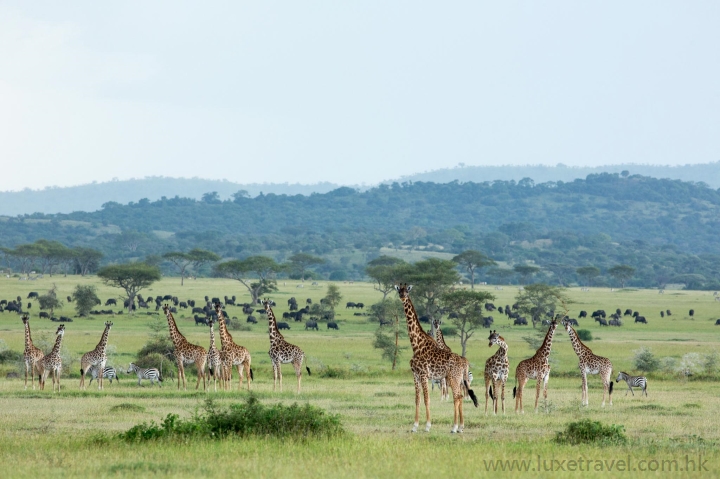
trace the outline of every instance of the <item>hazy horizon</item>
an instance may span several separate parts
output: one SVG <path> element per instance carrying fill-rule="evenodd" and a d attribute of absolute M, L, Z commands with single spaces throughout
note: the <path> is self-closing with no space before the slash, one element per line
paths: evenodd
<path fill-rule="evenodd" d="M 228 2 L 202 6 L 188 3 L 160 2 L 139 6 L 79 2 L 67 5 L 8 1 L 0 4 L 0 63 L 0 156 L 3 166 L 0 191 L 62 187 L 153 176 L 194 177 L 243 183 L 371 185 L 396 178 L 456 166 L 605 166 L 623 164 L 679 166 L 720 160 L 720 95 L 717 88 L 720 5 L 661 2 L 613 3 L 596 5 L 559 2 L 548 5 L 460 3 L 449 5 L 396 2 L 389 4 L 257 4 Z"/>

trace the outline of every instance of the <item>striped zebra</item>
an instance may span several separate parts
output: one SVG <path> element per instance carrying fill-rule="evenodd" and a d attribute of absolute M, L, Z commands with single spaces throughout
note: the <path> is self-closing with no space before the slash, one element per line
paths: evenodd
<path fill-rule="evenodd" d="M 141 385 L 141 380 L 146 379 L 150 380 L 152 386 L 157 380 L 160 387 L 161 387 L 162 378 L 158 369 L 156 368 L 141 368 L 130 362 L 130 364 L 126 374 L 134 373 L 138 376 L 138 385 Z"/>
<path fill-rule="evenodd" d="M 116 369 L 112 367 L 105 367 L 103 371 L 103 378 L 108 379 L 112 385 L 113 378 L 119 382 L 119 377 L 118 377 Z M 89 384 L 91 384 L 93 380 L 98 378 L 98 370 L 95 366 L 90 369 L 91 378 Z"/>
<path fill-rule="evenodd" d="M 643 393 L 647 396 L 647 381 L 646 377 L 642 376 L 631 376 L 624 372 L 620 372 L 617 377 L 616 382 L 623 380 L 627 383 L 629 390 L 634 397 L 633 387 L 637 387 L 641 388 Z"/>

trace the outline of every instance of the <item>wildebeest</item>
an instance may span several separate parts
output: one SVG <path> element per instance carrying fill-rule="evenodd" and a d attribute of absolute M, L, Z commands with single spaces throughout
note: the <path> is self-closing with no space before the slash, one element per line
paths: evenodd
<path fill-rule="evenodd" d="M 523 317 L 518 317 L 514 319 L 514 325 L 528 325 L 527 319 Z"/>
<path fill-rule="evenodd" d="M 491 327 L 491 326 L 494 321 L 493 317 L 491 316 L 486 316 L 488 317 L 483 317 L 483 327 L 487 328 Z"/>
<path fill-rule="evenodd" d="M 306 300 L 306 304 L 308 305 L 312 304 L 312 300 L 311 298 L 307 298 Z"/>
<path fill-rule="evenodd" d="M 496 308 L 494 304 L 492 303 L 485 303 L 485 305 L 484 306 L 487 311 L 494 311 Z"/>
<path fill-rule="evenodd" d="M 312 329 L 318 330 L 318 326 L 317 321 L 311 320 L 307 320 L 305 326 L 305 330 Z"/>
<path fill-rule="evenodd" d="M 693 317 L 694 315 L 694 309 L 690 309 L 689 312 L 689 316 Z"/>
<path fill-rule="evenodd" d="M 247 317 L 246 322 L 248 323 L 257 324 L 257 320 L 253 315 L 252 317 L 251 315 Z"/>
<path fill-rule="evenodd" d="M 632 315 L 633 313 L 632 309 L 626 309 L 624 313 L 624 315 Z"/>
<path fill-rule="evenodd" d="M 27 299 L 34 298 L 38 298 L 39 296 L 40 295 L 36 292 L 30 292 L 27 297 Z"/>
<path fill-rule="evenodd" d="M 352 302 L 347 302 L 346 305 L 346 309 L 350 308 L 354 308 L 356 307 L 356 303 Z"/>
<path fill-rule="evenodd" d="M 108 298 L 104 305 L 105 306 L 113 305 L 116 306 L 117 304 L 117 300 L 113 298 Z"/>
<path fill-rule="evenodd" d="M 286 329 L 289 330 L 290 328 L 290 326 L 285 322 L 278 322 L 277 324 L 277 328 L 280 330 Z"/>
<path fill-rule="evenodd" d="M 579 316 L 579 318 L 586 318 L 587 316 L 587 312 L 583 310 L 584 311 L 580 311 Z"/>
<path fill-rule="evenodd" d="M 635 323 L 640 323 L 647 324 L 647 321 L 645 317 L 643 316 L 639 316 L 635 317 Z"/>
<path fill-rule="evenodd" d="M 364 307 L 364 303 L 356 303 L 356 308 L 361 309 L 365 308 Z"/>
<path fill-rule="evenodd" d="M 173 297 L 172 295 L 166 295 L 164 296 L 163 296 L 162 300 L 165 301 L 171 301 Z"/>
<path fill-rule="evenodd" d="M 49 313 L 45 312 L 40 312 L 39 315 L 40 319 L 41 318 L 49 319 L 50 317 Z"/>
<path fill-rule="evenodd" d="M 332 329 L 339 330 L 337 323 L 333 321 L 331 321 L 327 323 L 327 329 Z"/>
<path fill-rule="evenodd" d="M 197 325 L 201 324 L 205 325 L 209 324 L 207 322 L 207 318 L 202 316 L 195 315 L 194 318 L 196 326 Z"/>
<path fill-rule="evenodd" d="M 191 312 L 194 314 L 199 313 L 205 313 L 205 310 L 202 308 L 197 307 L 193 307 Z"/>
<path fill-rule="evenodd" d="M 183 301 L 179 302 L 179 307 L 185 309 L 189 308 L 188 307 L 188 304 L 185 302 L 181 302 Z"/>
<path fill-rule="evenodd" d="M 608 322 L 604 319 L 600 317 L 596 317 L 595 320 L 602 326 L 608 326 Z"/>
<path fill-rule="evenodd" d="M 580 326 L 579 325 L 577 320 L 572 318 L 567 318 L 566 321 L 567 322 L 576 327 Z"/>

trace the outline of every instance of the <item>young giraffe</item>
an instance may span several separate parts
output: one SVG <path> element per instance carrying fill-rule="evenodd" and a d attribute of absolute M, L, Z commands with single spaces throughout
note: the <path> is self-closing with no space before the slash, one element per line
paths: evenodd
<path fill-rule="evenodd" d="M 27 384 L 28 374 L 29 372 L 33 390 L 35 389 L 34 377 L 36 370 L 39 370 L 40 366 L 40 362 L 44 356 L 44 353 L 39 348 L 35 347 L 32 341 L 29 323 L 29 317 L 25 314 L 22 318 L 25 330 L 25 347 L 23 356 L 26 368 L 25 375 L 25 389 L 27 389 Z"/>
<path fill-rule="evenodd" d="M 579 366 L 582 376 L 582 406 L 588 406 L 587 374 L 599 374 L 603 382 L 603 395 L 602 408 L 605 404 L 605 396 L 608 392 L 609 402 L 612 407 L 612 394 L 613 390 L 612 373 L 612 364 L 609 359 L 595 355 L 590 348 L 583 344 L 569 322 L 563 321 L 562 323 L 569 335 L 574 350 L 579 360 Z"/>
<path fill-rule="evenodd" d="M 92 367 L 98 367 L 98 370 L 104 371 L 107 359 L 106 350 L 109 333 L 113 323 L 111 322 L 106 322 L 104 331 L 99 342 L 94 350 L 91 351 L 84 354 L 81 359 L 81 375 L 80 388 L 85 390 L 85 376 Z M 99 375 L 98 380 L 98 389 L 103 390 L 103 375 Z"/>
<path fill-rule="evenodd" d="M 464 428 L 463 403 L 464 386 L 477 408 L 477 399 L 468 384 L 468 372 L 460 356 L 447 350 L 440 348 L 435 339 L 428 335 L 422 327 L 409 295 L 412 287 L 406 284 L 395 285 L 403 304 L 408 330 L 408 334 L 413 351 L 413 357 L 410 361 L 410 365 L 413 372 L 415 389 L 415 421 L 411 432 L 416 432 L 419 424 L 420 394 L 422 390 L 426 411 L 426 425 L 425 430 L 429 433 L 431 426 L 431 418 L 429 405 L 428 380 L 445 378 L 453 392 L 454 404 L 454 421 L 451 433 L 463 432 Z"/>
<path fill-rule="evenodd" d="M 64 336 L 65 326 L 61 324 L 56 331 L 56 341 L 52 350 L 49 354 L 44 356 L 40 363 L 41 369 L 40 389 L 44 391 L 45 382 L 51 371 L 53 375 L 53 392 L 55 392 L 55 385 L 57 381 L 58 392 L 60 392 L 60 374 L 62 371 L 62 360 L 60 354 L 60 350 L 63 337 Z"/>
<path fill-rule="evenodd" d="M 225 317 L 220 304 L 218 303 L 214 306 L 219 320 L 219 332 L 222 349 L 221 354 L 221 358 L 223 361 L 223 374 L 227 382 L 227 387 L 231 388 L 232 367 L 237 365 L 239 377 L 239 391 L 242 387 L 243 377 L 243 367 L 247 376 L 248 391 L 250 388 L 250 384 L 253 379 L 253 373 L 251 367 L 251 356 L 248 350 L 242 346 L 235 344 L 233 339 L 227 328 Z"/>
<path fill-rule="evenodd" d="M 446 344 L 442 331 L 440 328 L 441 322 L 440 320 L 433 320 L 433 324 L 435 332 L 436 339 L 437 345 L 442 349 L 452 352 L 451 348 Z M 449 393 L 447 385 L 447 381 L 443 378 L 440 383 L 441 387 L 441 400 L 445 400 L 449 399 Z M 470 371 L 469 373 L 470 366 L 469 362 L 466 357 L 460 356 L 460 361 L 464 363 L 464 367 L 467 371 L 468 376 L 469 378 Z M 468 385 L 472 382 L 468 379 Z M 466 395 L 465 397 L 466 399 L 470 396 Z"/>
<path fill-rule="evenodd" d="M 500 391 L 500 398 L 502 401 L 502 412 L 505 413 L 505 386 L 509 373 L 508 346 L 504 339 L 496 331 L 492 331 L 488 339 L 490 348 L 496 343 L 499 347 L 496 353 L 486 360 L 484 376 L 485 380 L 485 397 L 486 401 L 485 406 L 485 413 L 487 416 L 488 395 L 492 398 L 494 414 L 497 414 L 498 408 L 498 391 Z M 493 385 L 496 393 L 493 396 Z"/>
<path fill-rule="evenodd" d="M 524 414 L 523 403 L 523 393 L 525 385 L 529 379 L 537 379 L 536 388 L 535 411 L 538 412 L 538 406 L 541 384 L 544 384 L 544 400 L 547 401 L 547 386 L 549 379 L 550 371 L 549 356 L 551 351 L 552 341 L 557 325 L 557 320 L 552 320 L 542 344 L 533 357 L 523 360 L 517 365 L 515 378 L 517 384 L 513 389 L 513 396 L 515 399 L 515 411 L 517 414 L 519 408 L 520 412 Z"/>
<path fill-rule="evenodd" d="M 214 386 L 214 391 L 217 392 L 217 383 L 218 377 L 220 377 L 221 383 L 221 388 L 223 388 L 225 381 L 225 375 L 223 369 L 220 352 L 216 347 L 214 331 L 214 320 L 210 319 L 209 323 L 210 333 L 210 346 L 207 353 L 207 361 L 208 367 L 213 378 Z"/>
<path fill-rule="evenodd" d="M 185 337 L 180 333 L 168 305 L 164 304 L 163 309 L 167 319 L 169 328 L 170 336 L 174 346 L 174 354 L 178 369 L 178 390 L 182 379 L 183 389 L 186 390 L 186 380 L 184 364 L 196 363 L 198 376 L 196 387 L 198 390 L 201 377 L 203 381 L 204 391 L 206 388 L 206 382 L 205 369 L 207 357 L 207 352 L 203 347 L 189 343 Z"/>
<path fill-rule="evenodd" d="M 288 363 L 292 363 L 295 369 L 297 380 L 297 393 L 299 394 L 301 390 L 301 366 L 305 356 L 302 350 L 298 347 L 287 342 L 277 328 L 277 324 L 275 316 L 271 308 L 271 304 L 269 300 L 265 298 L 262 302 L 269 320 L 269 327 L 270 349 L 269 354 L 273 365 L 274 381 L 274 392 L 279 376 L 280 390 L 282 393 L 282 377 L 281 364 Z M 311 375 L 310 369 L 306 365 L 307 375 Z"/>

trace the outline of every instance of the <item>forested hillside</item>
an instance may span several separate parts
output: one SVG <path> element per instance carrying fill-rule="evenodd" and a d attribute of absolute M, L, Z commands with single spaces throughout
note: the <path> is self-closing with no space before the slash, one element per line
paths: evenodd
<path fill-rule="evenodd" d="M 650 178 L 637 175 L 598 174 L 570 182 L 550 182 L 537 185 L 531 180 L 476 183 L 411 183 L 383 185 L 361 193 L 348 187 L 310 196 L 265 194 L 254 198 L 237 193 L 233 200 L 222 201 L 212 194 L 200 201 L 179 197 L 126 204 L 107 202 L 100 211 L 2 218 L 0 245 L 10 248 L 42 238 L 53 239 L 70 246 L 90 246 L 104 252 L 103 262 L 135 260 L 173 250 L 208 249 L 226 258 L 266 254 L 281 260 L 298 251 L 326 257 L 326 263 L 317 269 L 320 274 L 340 273 L 336 277 L 361 278 L 365 263 L 382 252 L 401 255 L 411 249 L 456 254 L 468 249 L 478 249 L 505 266 L 531 263 L 543 268 L 534 278 L 562 282 L 583 281 L 574 270 L 587 265 L 597 266 L 602 273 L 595 281 L 601 284 L 613 281 L 604 273 L 615 264 L 628 264 L 637 270 L 628 284 L 655 286 L 677 281 L 699 289 L 720 287 L 720 191 L 695 183 Z M 485 280 L 517 281 L 517 277 L 488 277 L 502 267 L 480 273 Z"/>

